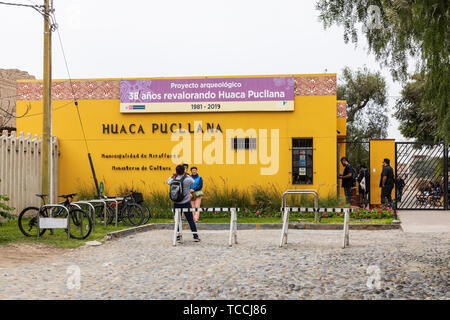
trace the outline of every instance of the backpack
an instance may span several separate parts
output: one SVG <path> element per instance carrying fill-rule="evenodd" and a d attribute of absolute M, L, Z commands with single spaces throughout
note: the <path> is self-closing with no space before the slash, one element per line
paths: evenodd
<path fill-rule="evenodd" d="M 358 176 L 355 169 L 351 166 L 352 180 L 353 186 L 356 186 L 357 176 Z"/>
<path fill-rule="evenodd" d="M 185 177 L 184 175 L 180 180 L 173 179 L 173 180 L 170 184 L 170 188 L 169 195 L 171 200 L 175 202 L 179 202 L 183 200 L 184 196 L 184 189 L 183 184 Z"/>

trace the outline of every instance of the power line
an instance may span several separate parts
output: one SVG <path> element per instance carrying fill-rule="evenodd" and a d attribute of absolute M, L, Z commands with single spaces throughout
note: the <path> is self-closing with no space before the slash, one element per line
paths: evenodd
<path fill-rule="evenodd" d="M 14 3 L 4 2 L 0 1 L 0 5 L 4 5 L 22 7 L 26 7 L 31 8 L 35 10 L 45 17 L 49 16 L 48 15 L 45 11 L 45 6 L 43 5 L 30 5 L 26 4 Z"/>
<path fill-rule="evenodd" d="M 12 3 L 4 2 L 0 1 L 0 4 L 13 6 L 28 7 L 34 8 L 34 9 L 38 8 L 42 8 L 45 6 L 41 5 L 37 5 L 37 4 L 32 5 L 16 3 Z"/>
<path fill-rule="evenodd" d="M 78 117 L 81 127 L 84 140 L 87 151 L 89 155 L 90 153 L 88 146 L 85 132 L 81 117 L 78 106 L 78 102 L 76 98 L 72 83 L 70 72 L 68 65 L 67 59 L 64 48 L 63 44 L 59 30 L 59 28 L 56 28 L 61 49 L 64 60 L 67 73 L 68 74 L 69 82 L 71 88 L 73 100 L 77 111 Z M 53 12 L 51 15 L 53 18 L 54 23 L 57 27 L 56 18 Z"/>
<path fill-rule="evenodd" d="M 18 118 L 23 118 L 28 114 L 31 109 L 31 105 L 30 102 L 27 106 L 27 109 L 22 116 L 18 116 L 11 113 L 3 108 L 0 107 L 0 111 L 4 112 L 7 116 L 2 116 L 5 118 L 9 118 L 9 119 L 13 118 L 20 119 Z"/>
<path fill-rule="evenodd" d="M 73 104 L 73 101 L 69 101 L 71 102 L 66 103 L 61 106 L 54 108 L 52 108 L 52 111 L 56 111 L 61 109 L 71 104 L 72 102 Z M 43 114 L 43 112 L 39 112 L 41 113 L 36 113 L 24 116 L 22 117 L 25 118 L 34 116 L 38 116 Z"/>

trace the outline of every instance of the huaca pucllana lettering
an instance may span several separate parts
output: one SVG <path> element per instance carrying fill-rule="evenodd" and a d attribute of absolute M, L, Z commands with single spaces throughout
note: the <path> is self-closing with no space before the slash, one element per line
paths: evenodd
<path fill-rule="evenodd" d="M 204 125 L 200 124 L 196 126 L 191 123 L 186 124 L 178 123 L 152 123 L 150 132 L 154 134 L 156 133 L 160 133 L 164 134 L 177 132 L 184 132 L 191 133 L 200 132 L 204 133 L 205 131 L 222 132 L 222 129 L 219 123 L 207 123 Z M 103 134 L 145 134 L 146 130 L 142 124 L 124 124 L 113 123 L 109 124 L 102 124 L 101 130 Z"/>

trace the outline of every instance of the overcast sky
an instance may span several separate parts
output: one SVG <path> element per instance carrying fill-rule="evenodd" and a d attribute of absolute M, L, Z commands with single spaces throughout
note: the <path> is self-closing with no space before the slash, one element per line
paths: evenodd
<path fill-rule="evenodd" d="M 335 26 L 325 31 L 318 19 L 318 11 L 313 7 L 316 1 L 298 0 L 279 0 L 275 1 L 257 0 L 194 0 L 148 1 L 130 0 L 126 1 L 104 0 L 54 0 L 55 14 L 72 78 L 112 78 L 125 77 L 246 75 L 321 73 L 327 72 L 339 74 L 345 65 L 355 69 L 365 66 L 374 71 L 381 68 L 372 55 L 368 55 L 365 38 L 356 46 L 343 42 L 343 28 Z M 43 40 L 43 18 L 31 8 L 0 6 L 0 68 L 15 68 L 26 71 L 40 79 L 42 78 Z M 57 33 L 53 37 L 53 79 L 68 78 Z M 389 104 L 391 111 L 402 87 L 392 81 L 389 71 L 380 69 L 388 82 Z M 391 118 L 391 123 L 388 129 L 388 137 L 405 141 L 397 128 L 398 122 Z M 41 0 L 10 0 L 10 2 L 30 4 L 43 4 Z"/>

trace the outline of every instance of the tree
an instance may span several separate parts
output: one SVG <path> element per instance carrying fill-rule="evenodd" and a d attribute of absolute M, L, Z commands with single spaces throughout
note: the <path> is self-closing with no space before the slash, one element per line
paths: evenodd
<path fill-rule="evenodd" d="M 343 70 L 340 82 L 337 87 L 337 100 L 347 100 L 347 141 L 367 141 L 374 138 L 385 138 L 387 135 L 387 128 L 389 123 L 387 104 L 386 82 L 379 72 L 371 72 L 365 67 L 354 72 L 346 66 Z"/>
<path fill-rule="evenodd" d="M 386 82 L 379 72 L 372 72 L 365 67 L 354 72 L 346 66 L 342 72 L 342 76 L 339 77 L 340 81 L 337 87 L 337 96 L 338 100 L 347 100 L 347 141 L 356 142 L 347 146 L 346 152 L 352 163 L 364 163 L 368 164 L 369 158 L 369 146 L 363 143 L 376 138 L 385 138 L 387 135 L 387 128 L 389 123 L 389 119 L 387 115 L 387 101 Z"/>
<path fill-rule="evenodd" d="M 369 52 L 374 53 L 376 58 L 382 65 L 390 68 L 394 80 L 406 81 L 408 77 L 408 58 L 416 58 L 416 68 L 419 74 L 426 75 L 423 91 L 423 98 L 428 101 L 427 107 L 432 106 L 436 107 L 438 135 L 450 143 L 450 124 L 449 95 L 450 53 L 448 36 L 449 26 L 448 22 L 449 12 L 448 0 L 374 0 L 369 2 L 365 0 L 319 0 L 315 6 L 320 12 L 319 16 L 326 28 L 334 24 L 344 25 L 344 41 L 358 43 L 358 35 L 357 28 L 362 22 L 363 26 L 362 33 L 367 39 Z"/>
<path fill-rule="evenodd" d="M 423 100 L 425 84 L 424 76 L 417 74 L 412 77 L 412 81 L 405 84 L 401 92 L 401 98 L 396 103 L 396 111 L 394 115 L 400 122 L 399 129 L 403 136 L 421 141 L 434 141 L 438 135 L 438 129 L 436 121 L 437 117 L 437 109 L 424 98 Z"/>

